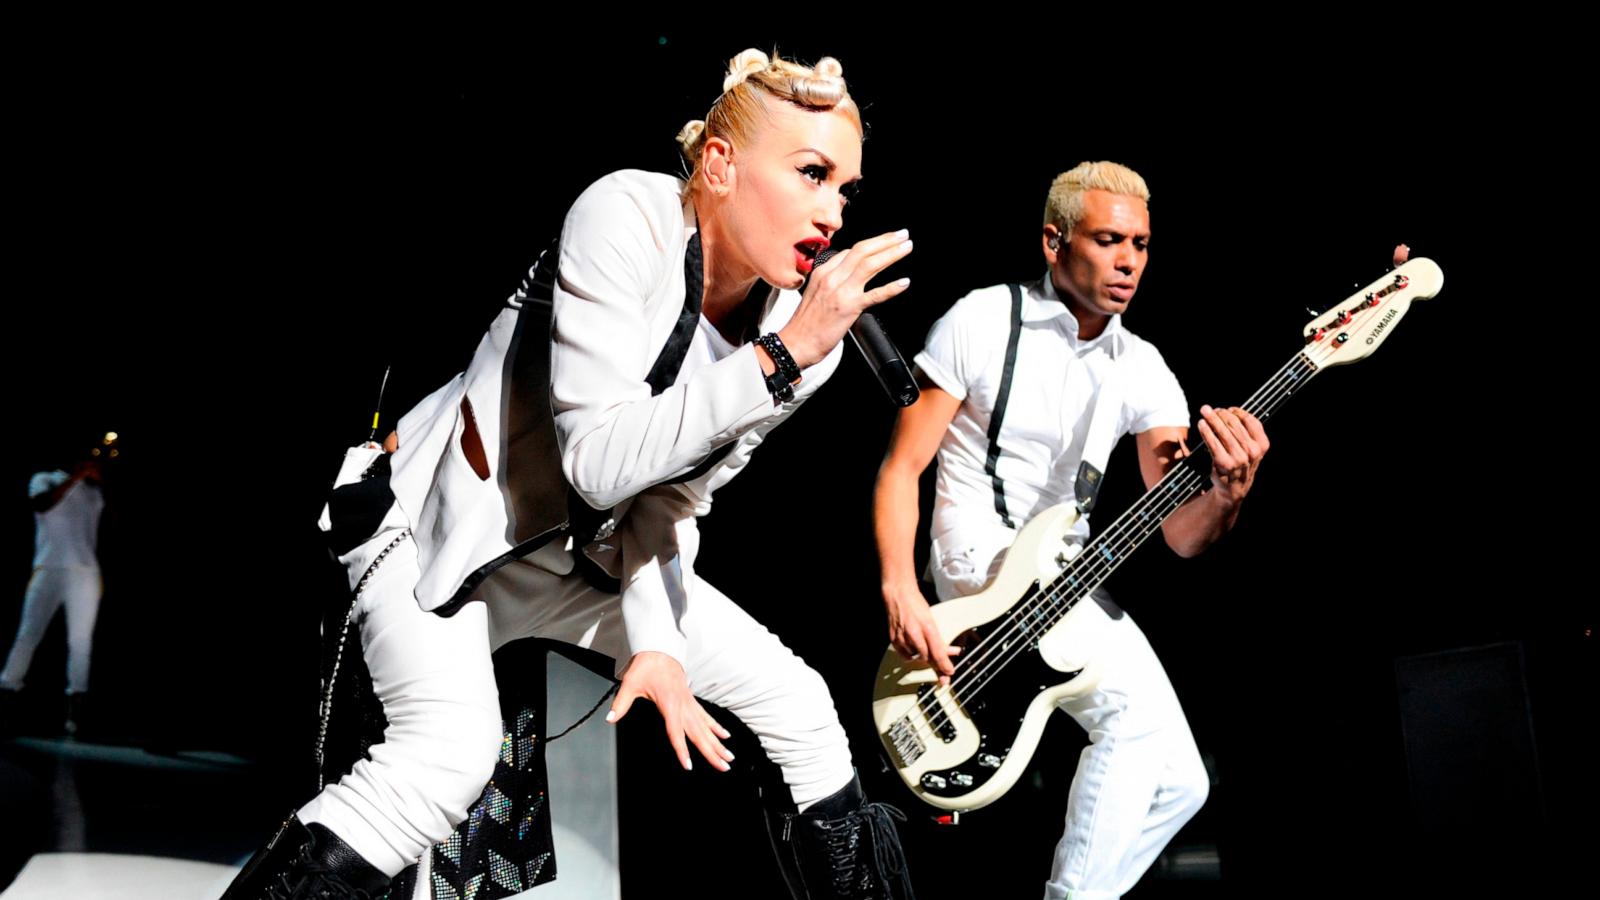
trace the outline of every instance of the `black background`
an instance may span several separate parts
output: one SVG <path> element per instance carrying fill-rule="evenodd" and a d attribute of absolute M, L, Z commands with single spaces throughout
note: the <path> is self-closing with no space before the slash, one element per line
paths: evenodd
<path fill-rule="evenodd" d="M 1152 261 L 1126 324 L 1161 348 L 1193 405 L 1238 403 L 1297 350 L 1306 307 L 1325 308 L 1384 272 L 1397 241 L 1444 267 L 1444 294 L 1414 310 L 1372 360 L 1324 374 L 1270 426 L 1273 447 L 1235 533 L 1194 562 L 1151 547 L 1110 583 L 1161 653 L 1220 783 L 1189 835 L 1219 843 L 1226 882 L 1262 885 L 1364 883 L 1384 864 L 1424 883 L 1448 863 L 1564 868 L 1540 821 L 1475 820 L 1445 838 L 1420 832 L 1407 789 L 1395 657 L 1505 641 L 1523 643 L 1548 834 L 1582 835 L 1592 803 L 1593 605 L 1564 573 L 1580 564 L 1588 376 L 1581 371 L 1584 316 L 1563 306 L 1586 266 L 1564 219 L 1586 177 L 1568 164 L 1568 64 L 1500 35 L 1429 41 L 1409 29 L 1313 43 L 1216 29 L 1161 52 L 1096 20 L 1049 30 L 1020 25 L 941 38 L 813 37 L 825 28 L 751 29 L 728 39 L 634 27 L 600 37 L 510 29 L 396 42 L 374 36 L 273 40 L 231 29 L 203 43 L 87 41 L 46 29 L 44 52 L 14 73 L 9 298 L 13 419 L 2 630 L 19 608 L 32 524 L 21 494 L 27 476 L 108 427 L 125 437 L 105 541 L 107 592 L 97 636 L 94 689 L 130 741 L 237 751 L 291 769 L 305 766 L 315 725 L 317 607 L 340 580 L 325 564 L 313 524 L 343 447 L 364 437 L 383 366 L 395 366 L 383 425 L 463 366 L 488 319 L 586 184 L 617 167 L 677 170 L 675 132 L 714 100 L 724 60 L 751 44 L 807 60 L 837 55 L 869 125 L 862 196 L 846 213 L 845 243 L 903 226 L 913 233 L 912 289 L 881 312 L 908 353 L 955 298 L 980 285 L 1039 276 L 1038 221 L 1051 176 L 1083 159 L 1114 159 L 1139 169 L 1152 187 Z M 777 433 L 703 523 L 702 571 L 828 677 L 871 792 L 910 810 L 914 802 L 881 776 L 867 710 L 868 681 L 886 642 L 870 526 L 870 491 L 893 414 L 853 354 L 831 384 Z M 715 812 L 715 799 L 738 794 L 710 773 L 675 774 L 657 724 L 637 713 L 624 723 L 624 875 L 632 885 L 671 873 L 712 884 L 772 878 L 750 811 Z M 917 809 L 907 835 L 925 894 L 982 875 L 1005 897 L 1036 892 L 1058 830 L 1071 764 L 1057 759 L 992 810 L 936 833 Z M 1100 524 L 1139 494 L 1137 466 L 1127 446 L 1112 461 Z M 1077 731 L 1057 716 L 1045 754 L 1075 755 Z M 33 672 L 39 685 L 58 677 L 60 647 L 47 643 Z M 1508 62 L 1513 43 L 1540 63 Z"/>

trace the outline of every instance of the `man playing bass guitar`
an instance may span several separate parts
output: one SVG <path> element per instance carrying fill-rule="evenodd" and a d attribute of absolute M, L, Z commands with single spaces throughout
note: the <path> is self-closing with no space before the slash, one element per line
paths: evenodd
<path fill-rule="evenodd" d="M 935 325 L 916 361 L 924 388 L 919 401 L 901 414 L 875 488 L 875 523 L 892 644 L 905 656 L 922 656 L 948 681 L 957 649 L 941 638 L 914 572 L 913 545 L 918 517 L 918 478 L 937 452 L 939 461 L 929 574 L 940 600 L 976 593 L 993 579 L 1020 526 L 1039 512 L 1085 493 L 1085 485 L 1097 483 L 1112 443 L 1131 432 L 1146 486 L 1153 486 L 1187 450 L 1188 408 L 1182 389 L 1157 350 L 1121 324 L 1147 262 L 1150 233 L 1147 186 L 1139 174 L 1113 162 L 1084 163 L 1056 177 L 1049 192 L 1040 240 L 1048 274 L 1035 284 L 981 288 L 958 301 Z M 1097 594 L 1099 654 L 1106 663 L 1096 690 L 1059 705 L 1090 735 L 1070 790 L 1065 830 L 1055 852 L 1046 898 L 1113 898 L 1130 889 L 1206 799 L 1210 783 L 1176 695 L 1149 642 L 1127 614 Z M 1232 528 L 1269 443 L 1259 420 L 1243 410 L 1202 407 L 1198 429 L 1211 456 L 1210 487 L 1176 511 L 1162 524 L 1164 540 L 1182 557 L 1198 554 Z M 1081 517 L 1074 526 L 1079 544 L 1088 539 L 1087 520 Z"/>

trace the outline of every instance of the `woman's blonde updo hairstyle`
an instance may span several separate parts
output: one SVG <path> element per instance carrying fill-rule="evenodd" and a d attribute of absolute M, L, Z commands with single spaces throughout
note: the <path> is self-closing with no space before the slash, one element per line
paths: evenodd
<path fill-rule="evenodd" d="M 837 111 L 847 116 L 859 131 L 864 131 L 859 110 L 849 94 L 842 76 L 842 65 L 835 59 L 827 56 L 811 67 L 748 48 L 730 61 L 721 96 L 715 102 L 704 120 L 692 120 L 684 126 L 676 139 L 690 168 L 689 181 L 692 190 L 700 173 L 702 148 L 709 137 L 725 139 L 736 148 L 747 145 L 767 116 L 763 95 L 812 111 Z"/>

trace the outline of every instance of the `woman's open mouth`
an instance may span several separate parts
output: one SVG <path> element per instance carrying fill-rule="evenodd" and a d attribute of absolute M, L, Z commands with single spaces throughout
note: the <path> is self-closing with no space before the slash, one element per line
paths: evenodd
<path fill-rule="evenodd" d="M 822 238 L 812 238 L 795 244 L 795 251 L 796 267 L 799 272 L 809 275 L 813 268 L 818 254 L 829 246 L 829 242 Z"/>

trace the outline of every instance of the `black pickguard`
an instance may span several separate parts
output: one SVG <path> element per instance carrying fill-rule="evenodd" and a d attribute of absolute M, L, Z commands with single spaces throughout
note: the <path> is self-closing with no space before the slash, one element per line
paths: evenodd
<path fill-rule="evenodd" d="M 1037 651 L 1037 635 L 1026 637 L 1019 633 L 1005 649 L 1005 655 L 1018 654 L 1007 664 L 995 666 L 996 652 L 1004 645 L 997 643 L 996 632 L 1017 630 L 1010 612 L 958 636 L 954 643 L 963 648 L 955 680 L 969 685 L 961 707 L 979 731 L 980 743 L 976 752 L 954 767 L 929 771 L 920 778 L 923 792 L 938 797 L 953 797 L 968 794 L 990 780 L 1012 751 L 1026 711 L 1038 694 L 1073 678 L 1078 672 L 1063 673 L 1049 666 Z M 1011 609 L 1022 609 L 1039 588 L 1037 580 Z M 948 696 L 929 695 L 925 703 L 952 703 Z M 969 659 L 973 669 L 962 673 Z"/>

